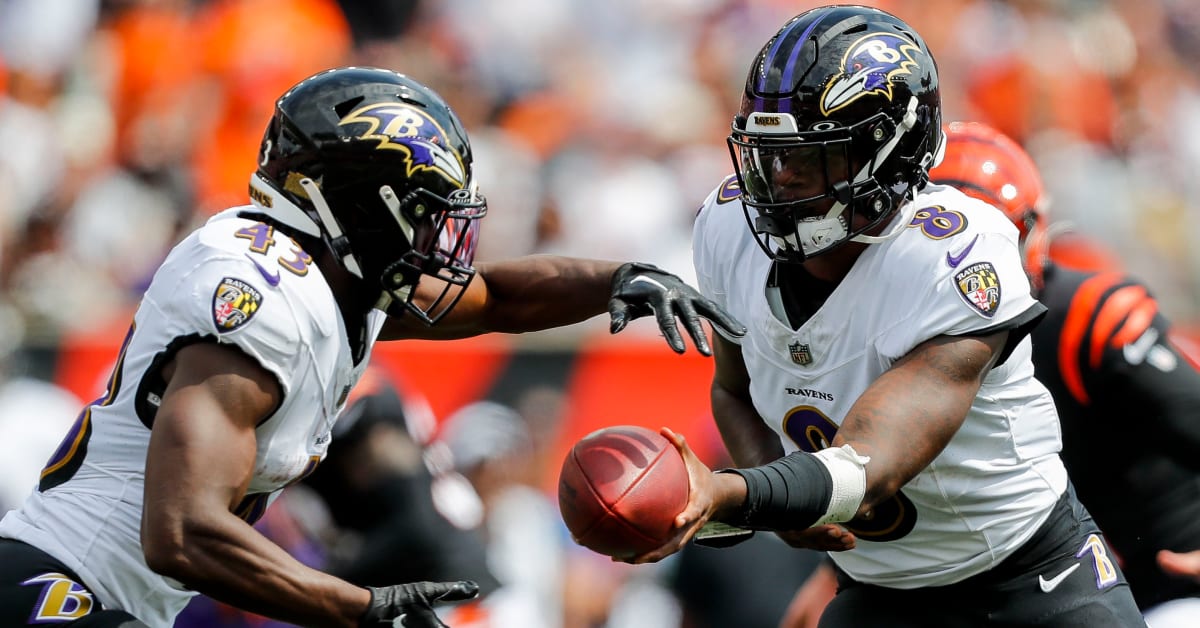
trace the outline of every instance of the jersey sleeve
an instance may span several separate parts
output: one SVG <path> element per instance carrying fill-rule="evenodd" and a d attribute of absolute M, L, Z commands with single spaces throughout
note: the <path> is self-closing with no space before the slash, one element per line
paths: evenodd
<path fill-rule="evenodd" d="M 910 267 L 916 275 L 916 290 L 896 297 L 898 302 L 906 302 L 909 309 L 907 324 L 894 326 L 880 341 L 888 355 L 903 355 L 920 343 L 938 336 L 981 336 L 1005 330 L 1013 331 L 1001 356 L 1002 362 L 1047 311 L 1032 295 L 1014 237 L 1001 232 L 979 231 L 965 234 L 941 248 L 933 248 L 937 255 L 922 254 L 891 261 L 895 267 Z M 915 280 L 911 278 L 899 285 L 913 286 Z"/>
<path fill-rule="evenodd" d="M 728 311 L 730 310 L 729 295 L 729 283 L 732 279 L 732 265 L 727 262 L 734 253 L 731 236 L 741 236 L 746 227 L 741 207 L 733 202 L 738 201 L 737 178 L 731 174 L 722 184 L 709 195 L 697 213 L 693 230 L 693 263 L 700 292 Z M 740 345 L 740 339 L 726 336 L 718 326 L 712 326 L 726 340 Z M 738 224 L 729 224 L 735 218 Z"/>
<path fill-rule="evenodd" d="M 285 294 L 278 290 L 260 273 L 250 259 L 225 254 L 211 257 L 196 256 L 204 261 L 178 272 L 179 262 L 166 265 L 159 272 L 146 296 L 160 312 L 159 320 L 167 321 L 173 342 L 189 339 L 233 345 L 276 376 L 286 395 L 290 390 L 293 373 L 297 372 L 299 354 L 305 345 L 303 331 L 297 324 L 294 308 L 290 307 Z"/>

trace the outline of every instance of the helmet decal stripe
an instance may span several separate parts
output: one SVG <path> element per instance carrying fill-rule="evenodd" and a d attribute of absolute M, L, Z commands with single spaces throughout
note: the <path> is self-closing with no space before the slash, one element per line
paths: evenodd
<path fill-rule="evenodd" d="M 760 76 L 756 90 L 761 93 L 776 93 L 784 91 L 784 86 L 791 84 L 796 64 L 803 47 L 803 43 L 811 34 L 816 27 L 827 17 L 828 13 L 818 17 L 809 24 L 798 37 L 794 36 L 803 20 L 795 20 L 793 25 L 778 36 L 774 44 L 763 60 L 763 72 Z M 772 80 L 772 74 L 768 69 L 779 67 L 777 56 L 782 48 L 790 48 L 790 55 L 784 66 L 782 74 L 778 75 L 776 80 Z"/>
<path fill-rule="evenodd" d="M 780 92 L 786 87 L 788 93 L 794 90 L 794 78 L 795 68 L 801 54 L 804 49 L 804 43 L 809 37 L 815 29 L 831 13 L 827 13 L 814 20 L 810 26 L 803 32 L 793 47 L 791 55 L 788 60 L 781 78 Z"/>

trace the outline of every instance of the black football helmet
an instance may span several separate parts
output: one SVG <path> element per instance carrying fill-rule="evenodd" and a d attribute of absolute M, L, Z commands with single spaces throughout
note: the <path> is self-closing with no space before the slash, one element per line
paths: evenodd
<path fill-rule="evenodd" d="M 909 25 L 887 12 L 864 6 L 829 6 L 810 10 L 790 20 L 763 46 L 753 62 L 728 143 L 739 181 L 745 215 L 761 247 L 777 261 L 800 262 L 850 241 L 873 243 L 895 236 L 912 219 L 910 215 L 883 237 L 866 234 L 903 206 L 928 179 L 928 169 L 936 163 L 941 147 L 941 108 L 936 63 L 922 38 Z"/>
<path fill-rule="evenodd" d="M 381 290 L 377 307 L 396 317 L 408 311 L 431 325 L 453 307 L 476 272 L 472 268 L 480 221 L 487 208 L 472 176 L 472 155 L 466 131 L 446 102 L 429 87 L 394 71 L 361 67 L 345 67 L 319 73 L 298 83 L 279 98 L 262 142 L 257 172 L 251 177 L 250 196 L 256 210 L 275 222 L 324 241 L 344 269 Z M 433 276 L 445 284 L 439 296 L 428 304 L 414 302 L 414 288 L 423 275 Z"/>

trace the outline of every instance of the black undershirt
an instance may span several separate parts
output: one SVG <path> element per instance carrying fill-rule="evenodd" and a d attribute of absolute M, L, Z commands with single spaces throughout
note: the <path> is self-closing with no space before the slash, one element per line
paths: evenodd
<path fill-rule="evenodd" d="M 811 275 L 802 264 L 774 262 L 770 271 L 767 286 L 779 288 L 779 295 L 790 326 L 794 330 L 798 330 L 811 316 L 817 312 L 837 287 L 837 283 L 821 280 Z"/>

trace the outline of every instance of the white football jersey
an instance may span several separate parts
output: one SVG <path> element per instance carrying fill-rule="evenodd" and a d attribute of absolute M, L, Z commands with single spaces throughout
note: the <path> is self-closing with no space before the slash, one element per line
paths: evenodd
<path fill-rule="evenodd" d="M 869 385 L 918 344 L 940 335 L 964 335 L 1017 327 L 1043 311 L 1032 295 L 1021 263 L 1015 227 L 997 210 L 950 187 L 929 185 L 915 199 L 918 209 L 909 226 L 892 239 L 867 247 L 821 308 L 796 331 L 769 305 L 767 282 L 772 262 L 755 241 L 742 212 L 736 178 L 731 177 L 709 196 L 697 217 L 694 233 L 694 259 L 700 288 L 749 328 L 739 343 L 749 373 L 751 398 L 760 417 L 780 436 L 786 451 L 814 451 L 828 447 L 847 412 Z M 860 540 L 855 550 L 830 553 L 837 565 L 858 581 L 898 588 L 946 585 L 985 571 L 1013 552 L 1036 531 L 1067 486 L 1067 474 L 1058 456 L 1062 442 L 1055 408 L 1047 389 L 1034 378 L 1028 336 L 987 376 L 963 425 L 944 450 L 893 499 L 875 509 L 869 521 L 856 520 L 848 524 Z"/>
<path fill-rule="evenodd" d="M 258 455 L 246 498 L 234 513 L 253 523 L 283 488 L 310 473 L 325 455 L 335 420 L 369 360 L 370 350 L 386 316 L 378 310 L 369 314 L 365 357 L 355 364 L 341 315 L 329 287 L 317 266 L 291 239 L 263 223 L 239 217 L 237 207 L 215 216 L 175 247 L 155 275 L 140 304 L 104 396 L 87 406 L 43 471 L 39 489 L 0 522 L 0 535 L 25 541 L 52 555 L 77 573 L 105 607 L 125 610 L 151 626 L 170 626 L 194 593 L 147 568 L 139 540 L 146 452 L 163 382 L 148 375 L 183 346 L 194 342 L 214 341 L 235 346 L 276 376 L 284 395 L 279 409 L 256 429 Z"/>

